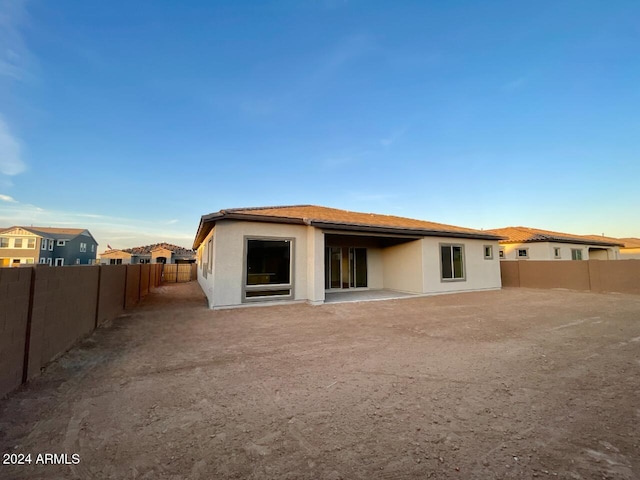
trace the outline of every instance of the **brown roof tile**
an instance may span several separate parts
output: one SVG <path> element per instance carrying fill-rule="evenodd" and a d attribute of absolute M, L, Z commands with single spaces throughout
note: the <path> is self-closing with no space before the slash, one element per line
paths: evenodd
<path fill-rule="evenodd" d="M 611 246 L 622 245 L 621 241 L 616 239 L 595 235 L 577 235 L 519 226 L 517 227 L 508 227 L 496 229 L 490 229 L 486 231 L 507 238 L 499 243 L 519 243 L 542 242 L 550 242 L 572 243 L 604 245 Z"/>
<path fill-rule="evenodd" d="M 484 231 L 427 221 L 396 216 L 370 213 L 356 212 L 326 207 L 311 205 L 295 205 L 287 206 L 243 208 L 227 209 L 203 217 L 194 244 L 196 248 L 204 239 L 208 233 L 206 225 L 224 218 L 229 218 L 262 221 L 293 221 L 297 223 L 306 223 L 312 225 L 329 227 L 333 225 L 386 229 L 394 231 L 400 230 L 415 231 L 420 233 L 429 232 L 481 238 L 491 238 L 495 235 Z"/>

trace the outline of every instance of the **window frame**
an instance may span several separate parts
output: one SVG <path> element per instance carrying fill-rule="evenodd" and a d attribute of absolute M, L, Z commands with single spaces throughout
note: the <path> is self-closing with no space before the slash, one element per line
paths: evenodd
<path fill-rule="evenodd" d="M 36 247 L 36 239 L 34 238 L 27 238 L 27 244 L 26 248 L 29 249 L 35 249 Z M 30 245 L 31 243 L 31 247 Z"/>
<path fill-rule="evenodd" d="M 457 282 L 462 282 L 467 280 L 466 273 L 466 258 L 465 245 L 456 243 L 439 243 L 438 254 L 439 263 L 440 269 L 440 279 L 442 283 Z M 442 249 L 443 247 L 447 247 L 451 248 L 451 258 L 452 263 L 451 265 L 453 278 L 444 278 L 443 274 Z M 455 277 L 455 269 L 453 261 L 453 247 L 461 247 L 462 267 L 462 277 Z"/>
<path fill-rule="evenodd" d="M 54 243 L 53 239 L 49 239 L 49 243 L 48 248 L 49 251 L 53 251 L 54 249 Z"/>
<path fill-rule="evenodd" d="M 579 261 L 583 260 L 583 253 L 582 255 L 583 249 L 581 248 L 572 248 L 571 251 L 571 260 L 574 261 Z M 578 257 L 579 256 L 579 258 L 575 258 Z M 580 255 L 576 255 L 577 254 L 578 254 Z"/>
<path fill-rule="evenodd" d="M 273 301 L 284 300 L 291 300 L 295 298 L 295 237 L 283 237 L 250 235 L 245 235 L 243 238 L 243 261 L 242 278 L 241 282 L 242 288 L 241 299 L 242 303 Z M 267 241 L 276 241 L 281 242 L 285 241 L 289 242 L 289 284 L 269 284 L 247 285 L 247 271 L 248 265 L 247 261 L 248 249 L 248 245 L 250 240 Z M 280 290 L 289 290 L 289 295 L 283 295 L 261 296 L 248 297 L 246 292 L 259 291 L 277 291 Z"/>
<path fill-rule="evenodd" d="M 79 247 L 80 254 L 81 253 L 86 253 L 87 249 L 87 243 L 85 242 L 80 242 Z"/>
<path fill-rule="evenodd" d="M 10 237 L 0 237 L 0 248 L 5 248 L 9 249 L 10 248 L 9 245 Z M 6 245 L 2 245 L 3 240 L 4 241 L 6 241 Z"/>
<path fill-rule="evenodd" d="M 553 247 L 554 251 L 554 259 L 561 259 L 561 247 Z"/>
<path fill-rule="evenodd" d="M 49 239 L 43 238 L 41 240 L 41 250 L 47 250 L 48 240 Z"/>
<path fill-rule="evenodd" d="M 26 247 L 23 247 L 24 243 L 24 238 L 20 237 L 15 237 L 13 240 L 13 248 L 16 249 L 22 249 Z M 19 247 L 17 243 L 17 242 L 19 242 Z"/>
<path fill-rule="evenodd" d="M 491 260 L 494 258 L 493 251 L 493 245 L 483 245 L 483 251 L 484 259 L 487 260 Z M 487 255 L 487 249 L 489 249 L 489 255 Z"/>
<path fill-rule="evenodd" d="M 524 259 L 529 259 L 529 248 L 517 248 L 516 251 L 516 258 L 517 260 Z M 522 256 L 520 255 L 520 251 L 524 251 L 526 255 Z"/>
<path fill-rule="evenodd" d="M 65 246 L 66 241 L 64 240 L 57 240 L 56 243 L 57 246 Z"/>
<path fill-rule="evenodd" d="M 506 259 L 506 252 L 504 248 L 502 246 L 499 250 L 498 255 L 500 260 L 502 260 Z"/>

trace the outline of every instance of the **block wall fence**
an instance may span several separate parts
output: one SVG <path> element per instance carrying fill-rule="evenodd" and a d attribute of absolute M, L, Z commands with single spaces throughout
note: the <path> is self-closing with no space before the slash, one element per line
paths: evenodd
<path fill-rule="evenodd" d="M 559 288 L 597 292 L 610 292 L 634 294 L 640 294 L 640 260 L 634 259 L 627 260 L 556 261 L 506 260 L 500 261 L 502 286 L 507 287 L 539 288 L 546 289 Z"/>
<path fill-rule="evenodd" d="M 52 267 L 38 266 L 15 268 L 0 268 L 0 398 L 40 373 L 42 367 L 73 346 L 77 341 L 91 333 L 102 324 L 117 317 L 125 310 L 134 306 L 153 289 L 161 284 L 162 264 L 140 264 L 136 265 L 109 265 Z"/>

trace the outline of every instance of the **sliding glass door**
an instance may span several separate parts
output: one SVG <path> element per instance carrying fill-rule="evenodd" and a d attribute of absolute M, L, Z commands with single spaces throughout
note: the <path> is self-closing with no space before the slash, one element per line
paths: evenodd
<path fill-rule="evenodd" d="M 367 259 L 366 248 L 350 247 L 326 247 L 325 254 L 325 289 L 337 289 L 360 288 L 367 287 Z"/>

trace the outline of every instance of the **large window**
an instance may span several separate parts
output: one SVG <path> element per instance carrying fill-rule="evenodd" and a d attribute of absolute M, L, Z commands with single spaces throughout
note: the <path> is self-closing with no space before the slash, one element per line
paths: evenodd
<path fill-rule="evenodd" d="M 8 248 L 9 246 L 9 238 L 7 237 L 0 237 L 0 248 Z"/>
<path fill-rule="evenodd" d="M 441 272 L 443 280 L 462 280 L 465 278 L 464 273 L 464 264 L 463 245 L 440 245 L 441 253 Z"/>
<path fill-rule="evenodd" d="M 571 249 L 572 259 L 573 260 L 582 260 L 582 249 Z"/>
<path fill-rule="evenodd" d="M 255 239 L 247 238 L 246 243 L 246 265 L 245 290 L 245 299 L 257 299 L 261 297 L 273 297 L 292 296 L 292 240 L 286 239 Z"/>

